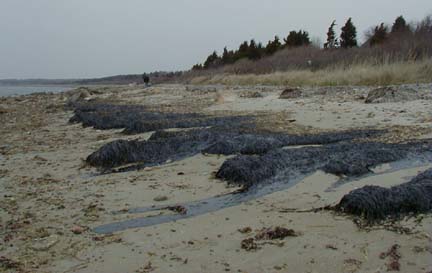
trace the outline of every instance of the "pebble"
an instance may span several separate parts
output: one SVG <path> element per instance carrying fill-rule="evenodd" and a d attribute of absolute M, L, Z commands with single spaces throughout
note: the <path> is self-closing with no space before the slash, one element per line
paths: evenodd
<path fill-rule="evenodd" d="M 71 229 L 71 231 L 75 234 L 82 234 L 85 230 L 86 229 L 80 226 L 73 226 Z"/>
<path fill-rule="evenodd" d="M 168 200 L 168 197 L 163 195 L 159 195 L 161 196 L 156 196 L 153 200 L 157 202 L 160 202 Z"/>

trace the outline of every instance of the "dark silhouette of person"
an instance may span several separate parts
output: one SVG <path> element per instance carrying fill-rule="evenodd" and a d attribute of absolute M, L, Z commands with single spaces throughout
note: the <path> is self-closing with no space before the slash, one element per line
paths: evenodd
<path fill-rule="evenodd" d="M 148 75 L 147 75 L 145 72 L 142 76 L 144 84 L 146 85 L 144 86 L 149 86 L 150 79 Z"/>

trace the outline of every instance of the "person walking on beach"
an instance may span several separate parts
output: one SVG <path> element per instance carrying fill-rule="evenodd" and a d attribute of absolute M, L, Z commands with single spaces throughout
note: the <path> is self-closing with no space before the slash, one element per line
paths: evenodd
<path fill-rule="evenodd" d="M 149 84 L 150 80 L 149 76 L 145 73 L 142 75 L 143 81 L 146 87 L 147 87 L 151 84 Z"/>

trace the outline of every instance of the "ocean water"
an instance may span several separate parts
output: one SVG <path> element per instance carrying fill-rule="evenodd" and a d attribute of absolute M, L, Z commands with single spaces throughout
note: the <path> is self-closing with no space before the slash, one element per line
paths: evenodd
<path fill-rule="evenodd" d="M 10 86 L 0 85 L 0 97 L 4 96 L 23 95 L 40 92 L 51 92 L 56 93 L 66 91 L 74 88 L 75 87 L 67 86 Z"/>

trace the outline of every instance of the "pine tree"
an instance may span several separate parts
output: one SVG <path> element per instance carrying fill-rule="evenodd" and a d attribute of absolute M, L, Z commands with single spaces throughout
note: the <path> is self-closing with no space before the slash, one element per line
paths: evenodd
<path fill-rule="evenodd" d="M 324 44 L 324 48 L 329 49 L 337 48 L 338 47 L 338 43 L 334 29 L 334 28 L 336 25 L 335 21 L 334 20 L 328 30 L 327 35 L 327 42 Z"/>
<path fill-rule="evenodd" d="M 280 49 L 282 45 L 280 41 L 280 38 L 277 36 L 276 35 L 273 41 L 273 47 L 275 48 L 275 52 L 276 51 Z"/>
<path fill-rule="evenodd" d="M 265 56 L 265 49 L 260 41 L 257 46 L 257 48 L 260 53 L 260 59 L 264 54 Z"/>
<path fill-rule="evenodd" d="M 224 47 L 224 48 L 221 60 L 223 65 L 231 63 L 231 58 L 230 53 L 227 49 L 227 47 Z"/>
<path fill-rule="evenodd" d="M 272 55 L 281 48 L 282 44 L 281 45 L 280 40 L 278 36 L 275 36 L 274 40 L 273 41 L 269 41 L 265 49 L 265 53 L 268 55 Z"/>
<path fill-rule="evenodd" d="M 308 32 L 300 30 L 298 32 L 294 31 L 291 31 L 286 39 L 284 39 L 285 43 L 285 45 L 284 46 L 289 48 L 294 47 L 307 46 L 311 44 L 311 43 Z"/>
<path fill-rule="evenodd" d="M 235 61 L 239 60 L 240 59 L 249 57 L 248 56 L 249 46 L 247 41 L 244 41 L 239 47 L 239 48 L 235 54 Z"/>
<path fill-rule="evenodd" d="M 301 31 L 301 29 L 298 33 L 298 34 L 300 37 L 301 45 L 299 46 L 307 46 L 311 45 L 311 41 L 309 35 L 310 34 L 306 31 Z"/>
<path fill-rule="evenodd" d="M 288 35 L 286 39 L 284 39 L 285 45 L 287 47 L 292 47 L 296 46 L 297 42 L 297 32 L 295 31 L 291 31 Z"/>
<path fill-rule="evenodd" d="M 274 53 L 272 49 L 272 41 L 268 41 L 267 46 L 266 44 L 265 51 L 264 49 L 266 55 L 270 55 Z"/>
<path fill-rule="evenodd" d="M 381 44 L 388 38 L 388 27 L 383 23 L 379 24 L 381 25 L 375 27 L 373 34 L 369 41 L 371 47 L 372 46 L 373 46 Z"/>
<path fill-rule="evenodd" d="M 258 48 L 254 39 L 253 38 L 250 42 L 248 50 L 248 58 L 252 60 L 256 60 L 260 58 L 260 52 Z"/>
<path fill-rule="evenodd" d="M 344 26 L 341 28 L 340 45 L 343 48 L 347 48 L 356 47 L 357 45 L 357 41 L 356 37 L 357 33 L 356 28 L 352 22 L 352 18 L 349 18 Z"/>
<path fill-rule="evenodd" d="M 204 63 L 203 67 L 206 69 L 211 67 L 219 65 L 220 61 L 220 57 L 218 56 L 216 51 L 215 51 L 209 56 L 208 57 Z"/>
<path fill-rule="evenodd" d="M 391 32 L 392 34 L 399 33 L 403 33 L 411 31 L 405 20 L 403 16 L 398 16 L 400 17 L 397 17 L 392 27 Z"/>
<path fill-rule="evenodd" d="M 195 64 L 192 68 L 192 70 L 202 70 L 203 68 L 202 64 Z"/>

